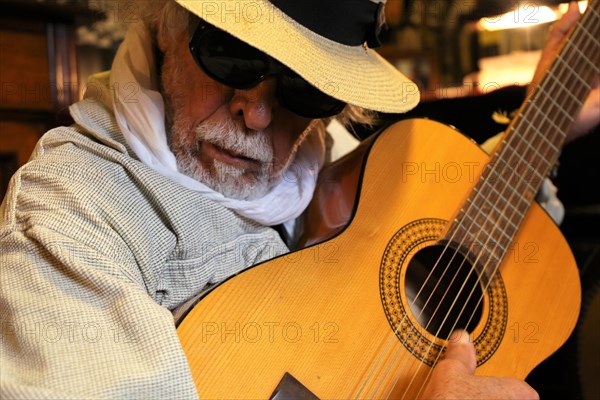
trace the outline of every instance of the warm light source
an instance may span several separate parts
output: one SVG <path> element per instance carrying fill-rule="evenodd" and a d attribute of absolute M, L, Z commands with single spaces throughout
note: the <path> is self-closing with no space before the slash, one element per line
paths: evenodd
<path fill-rule="evenodd" d="M 557 20 L 561 15 L 565 13 L 568 8 L 568 3 L 561 4 L 556 8 L 551 8 L 547 6 L 538 5 L 532 2 L 519 3 L 518 7 L 504 14 L 498 16 L 482 18 L 477 24 L 478 29 L 483 30 L 492 31 L 528 27 L 535 25 L 551 22 Z M 582 13 L 587 7 L 588 0 L 577 2 Z"/>
<path fill-rule="evenodd" d="M 563 4 L 559 4 L 558 9 L 561 14 L 562 14 L 566 13 L 567 9 L 568 9 L 569 3 L 561 3 Z M 580 12 L 582 13 L 586 10 L 588 3 L 588 1 L 579 1 L 578 4 Z"/>

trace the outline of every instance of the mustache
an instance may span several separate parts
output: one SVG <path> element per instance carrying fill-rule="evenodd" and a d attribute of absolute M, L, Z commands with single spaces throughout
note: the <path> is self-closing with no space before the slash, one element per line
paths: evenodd
<path fill-rule="evenodd" d="M 273 147 L 271 138 L 265 131 L 251 131 L 245 128 L 242 123 L 239 123 L 231 119 L 227 119 L 219 122 L 204 122 L 197 126 L 195 130 L 195 136 L 197 141 L 201 141 L 208 142 L 236 156 L 242 157 L 265 163 L 271 162 L 273 158 Z"/>

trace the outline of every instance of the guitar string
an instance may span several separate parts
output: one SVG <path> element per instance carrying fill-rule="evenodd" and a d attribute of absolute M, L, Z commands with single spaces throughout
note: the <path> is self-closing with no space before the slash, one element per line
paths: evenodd
<path fill-rule="evenodd" d="M 393 332 L 394 334 L 389 337 L 384 350 L 380 355 L 377 361 L 374 365 L 370 373 L 357 394 L 355 398 L 358 398 L 364 389 L 369 380 L 373 377 L 375 371 L 381 362 L 383 357 L 391 345 L 394 341 L 399 329 L 408 316 L 406 313 L 404 316 L 396 326 Z M 375 389 L 375 393 L 378 392 L 395 361 L 397 361 L 398 357 L 402 355 L 402 352 L 397 350 L 393 362 L 388 363 L 388 367 L 385 371 L 383 378 Z M 416 302 L 425 286 L 435 270 L 441 261 L 441 256 L 436 262 L 421 288 L 413 299 L 412 306 Z M 399 338 L 403 346 L 406 342 Z M 442 274 L 445 274 L 449 265 L 448 265 Z M 427 304 L 431 298 L 431 294 L 426 303 Z M 407 359 L 403 368 L 406 366 L 406 362 L 411 360 Z M 453 259 L 454 257 L 456 254 L 453 255 Z"/>
<path fill-rule="evenodd" d="M 412 307 L 419 297 L 421 293 L 425 287 L 428 281 L 432 276 L 435 270 L 440 263 L 441 257 L 436 261 L 432 270 L 419 290 L 415 296 L 411 305 Z M 395 355 L 392 361 L 388 363 L 388 367 L 385 371 L 384 378 L 389 374 L 393 365 L 398 359 L 398 357 L 402 355 L 402 352 L 397 350 Z M 397 333 L 400 327 L 407 317 L 407 313 L 397 325 L 394 331 L 394 335 L 388 339 L 388 344 L 393 342 L 393 340 Z M 418 322 L 425 308 L 431 299 L 433 294 L 430 295 L 423 306 L 422 305 L 421 311 L 416 318 Z M 442 275 L 445 275 L 450 265 L 450 263 L 454 258 L 456 254 L 453 254 L 452 258 L 442 273 Z M 385 379 L 381 379 L 379 385 L 375 389 L 375 394 L 379 391 Z M 432 293 L 436 291 L 439 281 L 437 281 Z M 405 367 L 407 363 L 411 359 L 407 359 L 404 364 Z M 397 372 L 401 375 L 401 370 Z M 406 343 L 402 341 L 403 345 Z"/>
<path fill-rule="evenodd" d="M 591 89 L 591 86 L 587 84 L 587 81 L 581 80 L 582 86 L 579 87 L 583 93 L 581 93 L 577 96 L 572 96 L 577 108 L 581 107 L 582 103 L 579 99 L 584 97 L 586 93 Z M 581 52 L 576 43 L 568 49 L 573 49 L 582 55 L 588 63 L 591 67 L 592 65 L 593 73 L 598 74 L 599 69 Z M 531 121 L 527 121 L 524 114 L 523 117 L 524 123 L 528 124 L 533 130 L 537 131 L 538 137 L 541 133 L 541 130 L 537 129 L 536 126 L 535 119 Z M 595 40 L 593 41 L 588 41 L 585 45 L 589 44 L 593 47 L 592 51 L 600 49 L 600 43 Z M 554 79 L 553 84 L 558 84 L 564 89 L 566 89 L 561 80 L 552 75 L 550 76 Z M 540 112 L 544 107 L 536 107 L 537 111 L 536 114 L 541 115 L 545 118 L 548 119 L 544 113 Z M 576 73 L 570 66 L 570 62 L 562 60 L 559 60 L 573 72 Z M 561 107 L 550 96 L 546 96 L 555 104 L 556 107 Z M 466 326 L 468 326 L 475 314 L 472 313 Z M 582 28 L 582 31 L 590 36 L 585 28 Z M 482 299 L 481 297 L 478 301 L 479 304 Z M 598 26 L 598 23 L 592 26 Z M 595 37 L 592 33 L 591 37 Z M 566 93 L 570 93 L 565 90 Z M 599 15 L 594 12 L 597 16 Z M 464 311 L 464 306 L 462 312 Z M 593 9 L 591 9 L 592 13 Z"/>
<path fill-rule="evenodd" d="M 522 158 L 522 157 L 521 156 L 521 158 Z M 510 221 L 509 220 L 509 222 L 510 222 Z M 468 325 L 468 324 L 467 323 L 467 325 Z"/>
<path fill-rule="evenodd" d="M 537 134 L 541 133 L 541 131 L 536 129 L 535 126 L 535 120 L 531 121 L 526 121 L 525 119 L 524 123 L 527 123 L 532 127 L 539 133 Z M 583 94 L 579 94 L 581 95 L 578 97 L 574 97 L 575 100 L 579 107 L 581 105 L 581 101 L 579 101 L 579 98 L 583 98 Z M 588 84 L 582 86 L 578 89 L 582 89 L 585 93 L 585 91 L 589 91 L 590 87 Z M 561 80 L 555 78 L 553 85 L 557 84 L 557 83 L 564 87 L 564 85 L 562 85 Z M 474 315 L 474 313 L 472 313 L 466 325 L 468 326 L 470 323 Z M 577 47 L 576 45 L 571 47 L 571 49 L 575 49 L 580 53 L 581 53 Z M 597 73 L 598 68 L 592 65 L 593 69 L 594 72 Z M 475 306 L 476 309 L 483 298 L 482 296 L 478 301 L 478 303 L 476 307 Z M 464 308 L 461 311 L 461 316 L 464 311 L 466 304 L 462 307 Z M 591 61 L 585 57 L 586 61 L 591 64 Z M 539 108 L 536 113 L 537 114 L 539 114 Z M 595 44 L 591 43 L 592 47 Z M 542 112 L 543 116 L 547 118 Z M 483 293 L 488 289 L 486 288 Z M 554 78 L 554 75 L 550 76 Z M 549 100 L 552 100 L 551 96 Z M 523 118 L 525 118 L 525 115 L 523 115 Z M 554 101 L 553 102 L 558 106 Z M 420 393 L 422 389 L 422 388 L 419 392 Z M 561 74 L 562 76 L 562 72 L 561 70 Z M 542 108 L 544 107 L 539 107 Z M 439 353 L 438 356 L 439 358 Z"/>
<path fill-rule="evenodd" d="M 481 296 L 474 307 L 475 311 L 477 309 L 481 303 L 484 297 L 483 297 L 486 291 L 487 293 L 487 288 L 489 284 L 484 288 L 482 296 Z M 427 376 L 419 390 L 418 394 L 420 394 L 424 387 L 424 383 L 426 382 L 430 375 L 432 371 L 430 370 L 427 375 Z M 471 313 L 471 314 L 468 321 L 466 322 L 466 326 L 469 326 L 475 315 L 475 313 Z M 463 315 L 464 312 L 466 307 L 466 303 L 465 303 L 462 308 L 460 312 L 459 317 Z M 473 290 L 469 294 L 467 302 L 470 300 L 473 294 Z M 567 294 L 563 293 L 562 295 L 563 297 Z M 436 360 L 436 363 L 438 358 L 439 360 L 439 354 Z"/>
<path fill-rule="evenodd" d="M 383 360 L 383 356 L 387 353 L 392 344 L 395 343 L 394 337 L 395 338 L 402 324 L 408 316 L 406 313 L 402 318 L 393 331 L 393 335 L 390 335 L 384 349 L 380 354 L 377 360 L 370 371 L 356 395 L 355 399 L 359 398 L 368 383 L 374 376 L 376 370 Z M 429 279 L 432 277 L 433 272 L 437 267 L 441 259 L 441 257 L 437 261 L 418 292 L 414 298 L 411 305 L 412 305 L 416 302 Z M 375 388 L 376 394 L 379 390 L 394 363 L 392 362 L 388 363 L 388 367 L 385 371 L 384 378 L 380 380 L 380 384 Z M 402 355 L 401 351 L 397 351 L 393 361 L 397 360 L 398 356 Z M 400 341 L 404 346 L 406 342 L 399 338 Z M 445 270 L 442 274 L 446 272 L 448 265 Z M 406 360 L 410 362 L 410 359 Z"/>
<path fill-rule="evenodd" d="M 443 252 L 442 254 L 435 264 L 432 270 L 426 280 L 424 284 L 419 291 L 413 300 L 413 304 L 418 298 L 422 290 L 433 273 L 433 272 L 437 267 L 440 261 L 443 256 Z M 421 315 L 424 309 L 427 305 L 431 299 L 431 294 L 425 304 L 421 309 L 421 313 L 416 317 L 418 321 Z M 397 330 L 406 317 L 406 315 L 400 322 L 397 326 L 395 333 Z M 449 266 L 449 264 L 442 273 L 442 275 L 445 275 Z M 453 237 L 456 232 L 456 230 L 453 235 L 447 245 L 448 246 L 450 242 L 452 242 Z M 454 253 L 450 262 L 452 262 L 457 253 Z M 432 292 L 434 292 L 437 287 L 439 283 L 439 280 Z M 397 352 L 398 356 L 402 353 Z M 389 366 L 386 372 L 391 368 Z M 394 359 L 397 360 L 397 355 Z M 454 281 L 455 277 L 451 280 Z M 447 250 L 447 246 L 446 248 L 443 250 Z M 426 328 L 429 326 L 427 324 Z M 436 312 L 434 312 L 434 316 L 435 314 Z M 381 386 L 381 382 L 380 384 L 379 386 Z M 406 367 L 406 361 L 405 364 Z M 408 361 L 410 360 L 405 360 Z M 437 307 L 436 310 L 437 311 Z"/>
<path fill-rule="evenodd" d="M 416 320 L 419 320 L 422 313 L 425 308 L 431 299 L 431 294 L 426 303 L 422 306 L 421 311 L 421 315 L 420 313 Z M 437 312 L 439 308 L 439 304 L 438 306 L 434 312 L 430 321 L 430 323 Z M 450 286 L 452 285 L 456 277 L 456 275 L 455 275 L 449 285 Z M 450 289 L 448 288 L 447 287 L 445 294 L 444 292 L 443 298 L 445 298 L 448 290 Z M 456 255 L 456 251 L 455 254 L 454 253 L 450 262 L 451 263 Z M 432 292 L 433 293 L 436 289 L 439 283 L 439 280 Z M 442 274 L 443 275 L 445 275 L 448 267 L 448 265 Z M 426 330 L 429 326 L 429 322 L 425 328 Z M 415 298 L 415 301 L 418 297 L 418 294 Z M 436 268 L 437 264 L 437 262 L 435 267 L 434 265 L 434 269 Z M 389 366 L 388 369 L 386 372 L 389 371 Z M 476 221 L 472 222 L 475 223 L 475 222 Z M 398 357 L 394 358 L 397 359 L 397 358 Z M 443 258 L 443 253 L 442 256 Z M 439 263 L 439 258 L 438 261 Z"/>
<path fill-rule="evenodd" d="M 425 325 L 425 330 L 429 330 L 429 326 L 436 316 L 444 299 L 448 297 L 448 293 L 455 281 L 458 276 L 464 268 L 466 259 L 463 258 L 463 260 L 455 274 L 447 285 L 445 291 L 442 296 L 441 300 L 431 315 L 429 320 L 426 326 Z M 480 225 L 477 223 L 478 219 L 477 217 L 474 218 L 470 217 L 469 211 L 469 207 L 465 213 L 465 218 L 468 217 L 472 221 L 469 228 L 465 228 L 463 223 L 464 219 L 455 221 L 460 223 L 458 223 L 457 227 L 463 227 L 467 235 L 464 235 L 460 244 L 454 251 L 452 258 L 449 262 L 450 265 L 459 252 L 459 249 L 463 249 L 466 247 L 464 243 L 465 240 L 469 239 L 468 233 L 470 227 L 477 226 L 477 228 L 482 229 Z M 472 269 L 464 280 L 462 285 L 459 290 L 459 296 L 455 298 L 454 302 L 450 305 L 448 314 L 444 318 L 437 331 L 435 335 L 436 337 L 440 337 L 440 332 L 445 325 L 448 317 L 454 308 L 456 302 L 459 298 L 472 272 Z M 479 239 L 479 235 L 475 237 L 475 240 L 469 240 L 468 242 L 469 244 L 467 254 L 476 254 L 476 250 L 472 248 L 476 243 L 483 244 L 484 250 L 491 237 L 489 235 L 486 244 Z M 477 206 L 477 196 L 472 198 L 476 201 L 471 201 L 470 205 L 478 211 Z M 423 307 L 419 316 L 420 317 L 423 311 L 432 297 L 431 297 L 437 288 L 437 283 L 436 286 L 433 290 L 428 301 Z M 489 203 L 492 205 L 492 209 L 495 210 L 498 208 L 498 202 L 499 198 L 497 198 L 496 204 Z M 504 236 L 511 238 L 501 228 L 500 231 Z M 485 253 L 480 253 L 480 254 L 475 261 L 476 264 L 479 260 L 480 256 Z M 429 354 L 433 346 L 433 342 L 429 348 L 427 353 Z M 491 257 L 495 257 L 493 251 L 489 254 Z M 514 226 L 511 222 L 511 220 L 507 220 L 506 222 Z M 453 242 L 454 237 L 450 237 L 450 242 Z M 487 218 L 483 225 L 487 222 L 489 222 L 489 218 Z M 510 202 L 506 202 L 505 207 L 510 204 Z M 459 231 L 454 231 L 453 236 L 458 232 Z M 408 388 L 409 388 L 413 381 L 411 381 Z M 413 380 L 417 376 L 413 375 Z M 440 258 L 440 260 L 443 256 L 443 252 Z M 445 270 L 442 276 L 446 274 Z M 468 322 L 465 326 L 469 326 Z M 483 190 L 482 193 L 486 193 Z M 498 193 L 501 195 L 503 193 Z M 467 302 L 471 299 L 469 298 Z M 498 227 L 498 224 L 495 226 Z"/>
<path fill-rule="evenodd" d="M 522 119 L 524 122 L 519 121 L 518 124 L 520 124 L 525 123 L 530 125 L 530 127 L 531 127 L 538 132 L 538 136 L 541 132 L 541 131 L 536 129 L 534 124 L 532 123 L 535 121 L 528 121 L 524 119 L 526 115 L 522 115 Z M 461 310 L 458 319 L 464 313 L 466 306 L 468 303 L 472 295 L 475 288 L 473 288 L 469 294 L 469 298 L 467 300 L 464 304 L 462 309 Z M 481 296 L 478 301 L 476 306 L 475 307 L 475 311 L 481 302 L 487 290 L 487 287 L 483 289 L 482 296 Z M 557 83 L 564 87 L 565 86 L 561 84 L 561 80 L 556 78 L 555 77 L 551 75 L 555 79 L 552 83 L 552 86 L 555 86 Z M 421 392 L 432 370 L 430 369 L 425 380 L 423 381 L 423 385 L 420 389 L 417 395 Z M 475 312 L 473 312 L 470 316 L 466 326 L 469 326 L 475 314 Z M 577 102 L 579 107 L 581 105 L 581 101 L 578 99 L 583 97 L 583 95 L 582 95 L 578 97 L 574 97 L 575 101 Z M 540 114 L 540 110 L 544 108 L 545 107 L 536 107 L 536 117 Z M 589 85 L 586 85 L 582 87 L 579 88 L 582 88 L 585 92 L 586 86 L 589 91 Z M 577 47 L 573 45 L 569 48 L 566 50 L 570 50 Z M 496 269 L 498 269 L 501 263 L 497 263 Z M 456 326 L 456 321 L 452 329 L 453 331 Z M 526 182 L 527 181 L 523 181 L 519 184 L 524 183 L 528 186 Z M 445 325 L 445 321 L 443 321 L 441 326 Z M 438 353 L 437 357 L 439 359 L 440 354 L 442 353 Z M 520 156 L 520 153 L 518 153 L 522 161 L 523 157 Z M 491 279 L 490 281 L 487 286 L 491 285 Z M 588 62 L 590 62 L 590 60 L 585 57 Z M 488 242 L 489 240 L 492 237 L 488 237 Z M 562 76 L 562 72 L 565 70 L 561 70 L 561 74 Z M 506 210 L 506 205 L 504 210 L 505 212 Z M 437 337 L 439 333 L 438 329 L 438 334 L 436 334 Z M 558 69 L 561 66 L 557 66 Z M 513 129 L 518 129 L 518 127 L 517 127 Z M 497 227 L 498 223 L 497 221 L 496 225 Z M 526 141 L 524 144 L 527 145 Z M 461 292 L 462 290 L 464 288 L 461 288 Z M 518 145 L 521 146 L 521 143 Z M 597 70 L 597 68 L 593 69 Z M 514 217 L 514 213 L 513 211 L 513 215 Z M 530 147 L 531 149 L 531 146 L 527 146 Z M 541 96 L 541 94 L 538 95 Z M 497 245 L 499 245 L 498 242 Z M 584 29 L 586 28 L 581 28 Z M 544 85 L 539 85 L 542 86 Z M 512 194 L 511 197 L 512 199 Z M 464 264 L 464 259 L 463 262 Z M 431 345 L 430 348 L 431 350 Z M 437 363 L 437 358 L 436 360 Z M 411 383 L 412 385 L 412 380 Z"/>
<path fill-rule="evenodd" d="M 415 298 L 415 300 L 416 300 L 420 293 L 420 291 Z M 386 346 L 386 351 L 389 346 L 390 345 Z M 380 363 L 379 362 L 377 363 L 376 364 L 375 368 L 378 366 L 376 365 Z M 362 388 L 361 391 L 360 390 L 359 395 L 362 391 Z M 392 338 L 396 336 L 395 334 L 393 337 L 392 335 Z M 401 324 L 403 321 L 402 319 Z M 396 331 L 394 332 L 397 332 L 397 328 Z M 429 277 L 428 278 L 429 280 Z M 381 357 L 380 358 L 381 360 Z"/>
<path fill-rule="evenodd" d="M 443 253 L 442 252 L 442 256 L 438 259 L 429 275 L 426 279 L 425 282 L 415 297 L 413 301 L 413 305 L 419 297 L 422 291 L 431 277 L 433 273 L 437 267 L 443 255 Z M 397 325 L 396 329 L 394 330 L 394 334 L 396 334 L 399 328 L 406 318 L 406 314 L 400 321 Z M 424 309 L 431 299 L 431 295 L 430 295 L 425 304 L 421 309 L 421 314 L 417 317 L 417 321 L 419 319 Z M 391 336 L 384 352 L 389 348 L 389 344 L 392 339 L 393 339 L 395 335 Z M 369 376 L 370 378 L 373 374 L 373 372 L 378 366 L 379 362 L 374 365 L 373 370 Z M 391 366 L 394 363 L 390 363 L 390 365 L 386 371 L 385 376 L 389 373 Z M 448 265 L 444 271 L 443 270 L 442 275 L 445 275 L 449 265 Z M 439 280 L 432 292 L 433 293 L 437 287 L 439 283 Z M 383 381 L 383 380 L 382 380 L 376 390 L 377 392 Z M 450 261 L 451 262 L 454 258 L 456 256 L 456 252 Z M 361 394 L 364 387 L 364 384 L 363 387 L 359 393 L 359 395 Z M 379 358 L 380 360 L 382 355 L 383 357 L 383 352 Z M 452 236 L 450 242 L 452 242 L 453 237 Z M 397 360 L 397 357 L 395 357 L 395 360 Z M 448 247 L 449 243 L 447 243 Z M 447 250 L 447 246 L 446 249 L 444 250 Z M 396 352 L 399 354 L 401 353 Z M 455 231 L 454 234 L 456 233 Z M 453 280 L 454 282 L 454 277 Z"/>
<path fill-rule="evenodd" d="M 431 295 L 430 296 L 422 307 L 421 309 L 421 313 L 417 316 L 417 320 L 419 320 L 421 316 L 423 311 L 431 299 Z M 433 318 L 437 312 L 439 305 L 438 305 L 431 318 L 425 328 L 426 330 L 429 326 L 429 322 L 431 322 Z M 415 298 L 416 299 L 412 302 L 414 303 L 419 296 L 421 291 L 430 277 L 429 275 L 424 284 L 419 292 Z M 439 262 L 443 256 L 443 252 L 442 255 L 437 261 L 432 270 L 432 272 L 436 269 Z M 451 258 L 450 263 L 452 262 L 457 253 L 456 251 Z M 432 294 L 436 290 L 439 283 L 439 280 L 432 292 Z M 442 275 L 445 275 L 449 265 L 448 265 L 444 271 L 443 270 Z M 454 281 L 455 277 L 456 278 L 456 274 L 452 279 L 451 283 L 448 285 L 451 286 Z M 447 288 L 445 294 L 444 292 L 443 298 L 446 297 L 447 292 L 450 288 Z M 452 242 L 453 236 L 452 236 L 450 240 L 450 242 Z M 401 323 L 404 321 L 404 317 L 400 322 Z M 475 220 L 473 220 L 473 225 L 475 222 Z M 455 231 L 453 235 L 457 233 Z M 389 371 L 389 366 L 388 369 L 386 372 Z M 462 265 L 461 263 L 461 267 L 462 269 Z M 475 202 L 472 203 L 475 204 Z M 398 357 L 394 358 L 397 359 L 397 358 Z M 378 385 L 381 386 L 381 385 L 382 384 Z"/>
<path fill-rule="evenodd" d="M 584 98 L 586 91 L 588 94 L 591 87 L 587 82 L 582 80 L 582 86 L 578 87 L 584 92 L 577 96 L 572 96 L 578 107 L 581 107 L 582 103 L 579 99 Z M 576 44 L 570 47 L 575 50 L 583 56 L 590 66 L 591 65 L 594 73 L 598 75 L 599 68 L 594 65 L 591 60 L 588 59 L 583 52 L 581 52 Z M 592 51 L 596 50 L 596 53 L 600 48 L 600 42 L 596 40 L 592 41 L 589 41 L 585 44 L 591 44 L 592 47 Z M 542 132 L 536 128 L 535 121 L 530 121 L 524 120 L 533 129 L 537 131 L 538 135 Z M 568 61 L 564 61 L 561 57 L 561 62 L 569 68 L 572 72 L 576 74 L 576 72 L 570 67 L 570 63 Z M 558 84 L 565 89 L 566 89 L 562 83 L 561 80 L 554 77 L 555 81 L 553 82 Z M 544 108 L 543 107 L 539 107 L 537 114 L 541 114 L 544 118 L 548 119 L 545 114 L 538 111 Z M 467 323 L 467 327 L 468 326 L 475 314 L 472 313 Z M 555 106 L 560 107 L 556 102 L 554 102 L 550 96 L 546 97 L 550 99 L 555 103 Z M 599 15 L 592 9 L 590 10 L 597 16 Z M 588 32 L 582 27 L 583 32 L 587 34 Z M 477 303 L 481 302 L 482 298 L 481 297 Z M 595 37 L 598 35 L 594 36 L 593 33 L 591 37 Z M 598 26 L 598 24 L 592 26 Z"/>
<path fill-rule="evenodd" d="M 469 294 L 467 299 L 463 304 L 463 306 L 459 314 L 458 318 L 460 319 L 464 313 L 466 306 L 473 296 L 475 287 L 473 288 Z M 476 305 L 471 309 L 477 310 L 483 298 L 484 297 L 480 297 L 480 299 L 478 300 Z M 465 326 L 469 327 L 472 320 L 474 314 L 471 314 L 471 315 Z M 482 296 L 487 292 L 487 287 L 485 287 L 482 292 Z M 502 247 L 501 242 L 497 242 L 497 246 L 495 247 Z M 423 389 L 423 385 L 419 390 L 418 394 L 420 394 Z M 490 260 L 487 264 L 487 269 L 489 269 L 489 265 L 491 262 L 491 258 Z M 426 378 L 427 380 L 431 372 L 430 370 Z M 442 324 L 443 327 L 446 323 L 446 321 L 445 320 Z M 464 289 L 464 285 L 461 289 L 461 293 Z M 454 304 L 450 307 L 454 308 Z M 487 244 L 486 242 L 487 246 L 489 242 L 489 239 Z M 518 212 L 516 209 L 514 210 Z M 492 251 L 492 255 L 494 254 Z M 439 359 L 439 355 L 438 353 L 438 357 Z M 426 382 L 426 380 L 422 383 Z M 439 333 L 438 335 L 435 336 L 439 336 Z M 499 223 L 496 224 L 499 225 Z M 501 227 L 500 230 L 502 230 Z M 490 285 L 485 285 L 488 286 Z"/>

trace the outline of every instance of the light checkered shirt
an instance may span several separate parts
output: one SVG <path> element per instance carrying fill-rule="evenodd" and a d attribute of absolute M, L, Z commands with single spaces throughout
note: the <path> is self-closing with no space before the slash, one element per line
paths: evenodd
<path fill-rule="evenodd" d="M 112 114 L 100 103 L 87 100 L 73 105 L 71 112 L 77 123 L 74 127 L 53 129 L 40 140 L 29 163 L 15 174 L 0 210 L 0 321 L 1 325 L 0 380 L 1 398 L 95 398 L 164 399 L 197 397 L 186 360 L 179 343 L 170 311 L 205 287 L 256 263 L 288 251 L 275 231 L 246 219 L 157 173 L 134 158 L 119 131 Z"/>

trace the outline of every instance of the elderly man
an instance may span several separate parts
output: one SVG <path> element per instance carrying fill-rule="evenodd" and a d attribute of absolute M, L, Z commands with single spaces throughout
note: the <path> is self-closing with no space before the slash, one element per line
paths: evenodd
<path fill-rule="evenodd" d="M 142 20 L 132 25 L 110 71 L 92 78 L 85 99 L 70 108 L 75 125 L 51 130 L 40 140 L 29 163 L 15 175 L 1 209 L 0 245 L 2 280 L 2 341 L 0 382 L 3 398 L 195 398 L 196 390 L 174 327 L 172 311 L 201 291 L 248 267 L 289 250 L 273 226 L 282 226 L 283 236 L 294 237 L 294 222 L 311 200 L 317 172 L 325 161 L 324 121 L 335 116 L 343 120 L 369 121 L 370 111 L 405 112 L 419 101 L 416 87 L 368 48 L 376 44 L 382 3 L 365 0 L 341 1 L 270 0 L 244 1 L 159 0 L 140 2 Z M 474 377 L 474 349 L 466 340 L 451 341 L 446 359 L 437 366 L 424 397 L 535 398 L 535 391 L 517 379 Z"/>

